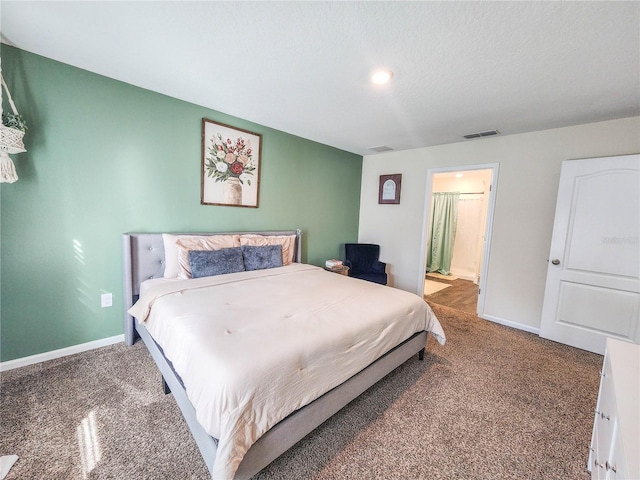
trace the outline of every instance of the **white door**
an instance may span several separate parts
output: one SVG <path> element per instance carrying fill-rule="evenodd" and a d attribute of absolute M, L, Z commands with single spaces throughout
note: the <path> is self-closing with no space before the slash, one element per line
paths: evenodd
<path fill-rule="evenodd" d="M 564 161 L 562 166 L 547 276 L 541 325 L 540 336 L 590 351 L 604 354 L 606 337 L 613 337 L 640 344 L 640 155 L 623 156 Z"/>

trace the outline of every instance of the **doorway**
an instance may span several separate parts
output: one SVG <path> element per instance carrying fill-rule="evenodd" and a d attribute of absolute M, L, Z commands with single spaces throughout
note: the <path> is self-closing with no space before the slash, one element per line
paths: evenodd
<path fill-rule="evenodd" d="M 498 165 L 494 164 L 443 168 L 429 170 L 427 179 L 421 263 L 423 295 L 427 301 L 475 314 L 481 314 L 484 310 L 484 286 L 488 262 Z"/>

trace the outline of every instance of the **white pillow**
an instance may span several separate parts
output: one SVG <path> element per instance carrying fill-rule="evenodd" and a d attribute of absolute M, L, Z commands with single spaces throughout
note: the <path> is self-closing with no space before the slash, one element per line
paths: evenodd
<path fill-rule="evenodd" d="M 164 246 L 165 258 L 164 278 L 176 278 L 178 275 L 178 248 L 175 242 L 181 237 L 180 235 L 166 234 L 162 234 Z"/>

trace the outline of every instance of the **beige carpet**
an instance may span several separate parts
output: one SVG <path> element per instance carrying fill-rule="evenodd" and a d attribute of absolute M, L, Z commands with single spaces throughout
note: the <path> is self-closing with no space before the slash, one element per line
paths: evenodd
<path fill-rule="evenodd" d="M 360 396 L 259 474 L 256 480 L 429 479 L 545 479 L 589 479 L 586 465 L 602 357 L 542 339 L 535 335 L 480 320 L 476 316 L 433 305 L 447 333 L 448 343 L 442 347 L 430 338 L 424 362 L 416 356 Z M 2 373 L 0 405 L 1 421 L 0 454 L 16 453 L 19 457 L 6 479 L 92 479 L 198 480 L 208 478 L 208 471 L 171 395 L 162 395 L 159 375 L 142 342 L 130 348 L 120 344 Z"/>
<path fill-rule="evenodd" d="M 424 295 L 426 296 L 431 295 L 451 286 L 450 284 L 447 284 L 430 280 L 425 280 Z"/>

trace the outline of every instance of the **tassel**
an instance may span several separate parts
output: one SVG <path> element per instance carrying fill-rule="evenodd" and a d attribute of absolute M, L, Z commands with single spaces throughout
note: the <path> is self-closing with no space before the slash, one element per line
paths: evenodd
<path fill-rule="evenodd" d="M 0 183 L 13 183 L 17 181 L 18 177 L 13 162 L 9 156 L 5 151 L 0 151 Z"/>

